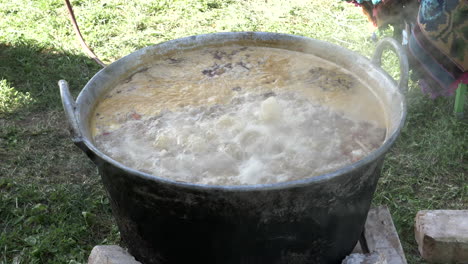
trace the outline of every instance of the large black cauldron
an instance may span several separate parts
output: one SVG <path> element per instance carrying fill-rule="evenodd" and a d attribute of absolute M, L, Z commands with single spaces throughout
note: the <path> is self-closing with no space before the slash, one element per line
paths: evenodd
<path fill-rule="evenodd" d="M 113 63 L 96 74 L 83 89 L 75 105 L 65 81 L 60 81 L 63 104 L 70 124 L 73 140 L 98 167 L 105 187 L 109 194 L 113 211 L 124 243 L 135 257 L 145 264 L 166 263 L 339 263 L 354 247 L 362 231 L 380 173 L 385 154 L 394 142 L 404 121 L 406 111 L 403 96 L 395 82 L 376 64 L 357 54 L 336 45 L 308 38 L 284 34 L 251 32 L 209 34 L 174 40 L 139 50 Z M 90 114 L 101 96 L 118 82 L 127 78 L 149 63 L 168 53 L 202 46 L 239 43 L 243 45 L 274 47 L 314 54 L 348 69 L 369 85 L 384 107 L 388 126 L 386 139 L 383 145 L 364 159 L 331 173 L 301 180 L 265 185 L 233 186 L 211 186 L 177 182 L 131 169 L 107 156 L 94 146 L 89 127 Z M 375 61 L 379 61 L 382 48 L 387 44 L 397 50 L 399 44 L 386 40 L 379 46 Z M 407 71 L 407 64 L 402 52 L 398 51 L 403 72 Z M 404 87 L 407 80 L 404 74 L 399 87 Z"/>

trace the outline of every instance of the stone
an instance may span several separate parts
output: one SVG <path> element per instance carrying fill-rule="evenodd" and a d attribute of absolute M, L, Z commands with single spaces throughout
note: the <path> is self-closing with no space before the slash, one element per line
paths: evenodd
<path fill-rule="evenodd" d="M 424 210 L 418 212 L 415 219 L 415 236 L 418 246 L 419 251 L 422 257 L 429 262 L 438 263 L 459 263 L 468 264 L 468 210 Z"/>
<path fill-rule="evenodd" d="M 405 264 L 407 263 L 404 252 L 402 247 L 388 207 L 384 206 L 380 206 L 371 209 L 368 214 L 364 230 L 364 235 L 368 252 L 378 252 L 385 256 L 386 261 L 390 264 Z"/>
<path fill-rule="evenodd" d="M 88 259 L 88 264 L 141 264 L 140 262 L 136 261 L 134 257 L 129 254 L 126 250 L 119 246 L 115 245 L 99 245 L 94 247 Z"/>
<path fill-rule="evenodd" d="M 373 253 L 365 254 L 355 253 L 348 256 L 342 261 L 342 264 L 389 264 L 386 260 L 385 256 L 381 253 L 375 252 L 371 252 Z"/>

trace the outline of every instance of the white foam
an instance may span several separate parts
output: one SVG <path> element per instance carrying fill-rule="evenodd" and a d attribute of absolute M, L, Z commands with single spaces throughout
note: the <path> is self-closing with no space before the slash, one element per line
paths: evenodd
<path fill-rule="evenodd" d="M 95 140 L 98 147 L 115 159 L 130 167 L 156 175 L 179 181 L 221 185 L 237 185 L 271 183 L 279 182 L 314 176 L 333 170 L 360 159 L 379 146 L 385 135 L 385 130 L 367 122 L 356 122 L 337 112 L 308 100 L 293 92 L 266 95 L 247 93 L 233 98 L 231 103 L 206 107 L 185 106 L 178 111 L 166 111 L 155 117 L 146 116 L 140 120 L 130 120 L 122 123 L 121 127 L 111 132 L 97 136 Z"/>

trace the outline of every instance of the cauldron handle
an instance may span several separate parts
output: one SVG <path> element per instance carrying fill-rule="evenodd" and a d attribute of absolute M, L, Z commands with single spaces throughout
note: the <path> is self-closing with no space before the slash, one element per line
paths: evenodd
<path fill-rule="evenodd" d="M 400 79 L 398 83 L 398 87 L 402 93 L 406 93 L 408 88 L 409 70 L 409 65 L 407 56 L 406 52 L 402 46 L 394 39 L 390 37 L 387 37 L 380 40 L 377 44 L 371 62 L 375 64 L 380 67 L 381 65 L 381 58 L 384 50 L 389 47 L 395 52 L 399 59 L 400 69 Z"/>
<path fill-rule="evenodd" d="M 83 140 L 82 134 L 79 129 L 78 121 L 75 114 L 76 110 L 76 105 L 74 100 L 70 93 L 68 83 L 64 80 L 59 80 L 58 84 L 60 88 L 61 98 L 66 117 L 68 124 L 69 129 L 72 140 L 76 146 L 78 146 L 92 161 L 96 163 L 96 156 L 86 145 Z"/>
<path fill-rule="evenodd" d="M 58 83 L 60 90 L 61 98 L 66 117 L 68 124 L 69 129 L 73 142 L 82 141 L 82 137 L 79 130 L 78 121 L 75 114 L 76 105 L 74 100 L 70 92 L 68 83 L 64 80 L 60 80 Z"/>

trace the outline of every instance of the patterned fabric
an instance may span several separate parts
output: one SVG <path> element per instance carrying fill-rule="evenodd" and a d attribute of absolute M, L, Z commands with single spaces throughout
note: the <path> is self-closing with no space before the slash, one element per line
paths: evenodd
<path fill-rule="evenodd" d="M 414 26 L 410 35 L 408 47 L 409 51 L 409 56 L 413 72 L 419 78 L 419 84 L 423 92 L 429 94 L 430 98 L 435 98 L 439 96 L 448 96 L 453 95 L 459 82 L 463 80 L 464 73 L 452 62 L 450 58 L 441 53 L 422 33 L 419 25 L 414 25 Z"/>
<path fill-rule="evenodd" d="M 461 71 L 468 71 L 468 0 L 422 0 L 421 3 L 418 18 L 418 23 L 424 36 L 441 52 L 445 54 L 450 59 L 454 62 Z"/>
<path fill-rule="evenodd" d="M 423 92 L 429 94 L 431 98 L 435 98 L 439 96 L 448 96 L 453 95 L 460 82 L 464 83 L 468 83 L 468 73 L 466 72 L 468 68 L 468 0 L 421 0 L 417 21 L 413 27 L 410 37 L 408 49 L 410 50 L 409 54 L 412 58 L 413 69 L 419 78 L 419 83 Z"/>
<path fill-rule="evenodd" d="M 368 0 L 347 1 L 362 7 L 363 11 L 374 24 L 380 28 L 390 24 L 394 26 L 396 38 L 406 24 L 410 25 L 409 39 L 407 48 L 412 70 L 418 79 L 422 90 L 433 98 L 440 96 L 449 96 L 453 94 L 460 82 L 468 84 L 468 0 L 380 0 L 375 3 Z"/>

